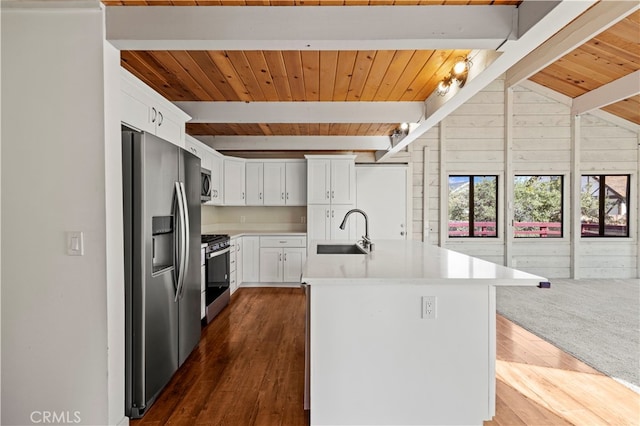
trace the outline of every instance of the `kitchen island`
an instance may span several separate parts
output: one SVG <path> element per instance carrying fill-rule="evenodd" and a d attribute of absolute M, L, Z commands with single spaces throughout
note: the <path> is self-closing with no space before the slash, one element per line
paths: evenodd
<path fill-rule="evenodd" d="M 376 241 L 375 250 L 368 254 L 317 254 L 317 245 L 336 243 L 315 241 L 311 246 L 302 278 L 307 290 L 307 357 L 308 377 L 305 401 L 310 411 L 311 425 L 370 425 L 481 424 L 495 415 L 495 355 L 496 351 L 495 320 L 495 286 L 535 286 L 546 279 L 452 251 L 415 241 Z"/>

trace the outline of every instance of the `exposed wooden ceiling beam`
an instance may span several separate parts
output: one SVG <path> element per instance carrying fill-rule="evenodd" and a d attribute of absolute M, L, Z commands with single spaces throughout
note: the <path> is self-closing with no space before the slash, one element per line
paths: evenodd
<path fill-rule="evenodd" d="M 161 6 L 106 6 L 106 39 L 120 50 L 359 50 L 456 49 L 497 49 L 511 34 L 518 34 L 514 18 L 518 10 L 515 6 L 501 5 L 470 5 L 465 7 L 453 6 L 349 6 L 307 6 L 303 7 L 287 6 L 270 7 L 250 6 L 237 7 L 231 6 L 208 7 L 188 6 L 165 7 Z"/>
<path fill-rule="evenodd" d="M 584 94 L 573 99 L 571 111 L 572 115 L 579 115 L 614 103 L 631 97 L 640 94 L 640 70 L 625 76 Z"/>
<path fill-rule="evenodd" d="M 539 46 L 546 40 L 590 7 L 596 1 L 569 1 L 565 0 L 549 11 L 539 10 L 544 15 L 537 18 L 536 23 L 517 40 L 509 40 L 501 47 L 502 53 L 496 57 L 497 52 L 483 51 L 475 53 L 474 63 L 469 72 L 469 76 L 465 86 L 459 89 L 454 88 L 444 97 L 438 96 L 434 91 L 425 102 L 427 107 L 424 121 L 396 145 L 387 151 L 380 151 L 376 153 L 376 161 L 384 161 L 411 143 L 472 97 L 497 78 L 503 74 L 516 63 Z"/>
<path fill-rule="evenodd" d="M 199 140 L 217 150 L 228 150 L 249 151 L 256 150 L 265 151 L 296 150 L 315 151 L 328 150 L 333 151 L 337 150 L 372 151 L 384 149 L 390 147 L 390 138 L 386 136 L 194 136 Z"/>
<path fill-rule="evenodd" d="M 633 1 L 600 1 L 548 40 L 538 48 L 508 70 L 505 81 L 506 87 L 513 87 L 528 78 L 615 24 L 640 8 L 640 3 Z"/>
<path fill-rule="evenodd" d="M 177 106 L 191 116 L 190 123 L 386 123 L 419 122 L 424 116 L 424 102 L 418 102 L 174 102 Z"/>

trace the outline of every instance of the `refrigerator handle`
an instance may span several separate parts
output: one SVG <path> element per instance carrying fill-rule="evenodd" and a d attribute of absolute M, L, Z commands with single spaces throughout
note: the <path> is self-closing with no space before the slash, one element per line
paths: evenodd
<path fill-rule="evenodd" d="M 185 233 L 184 229 L 185 225 L 184 199 L 182 193 L 182 188 L 179 182 L 175 182 L 175 187 L 178 210 L 178 214 L 179 226 L 177 236 L 179 242 L 178 249 L 178 269 L 174 302 L 178 301 L 180 291 L 184 277 L 185 255 Z"/>
<path fill-rule="evenodd" d="M 183 233 L 184 246 L 183 257 L 183 265 L 182 276 L 177 294 L 177 299 L 181 298 L 184 290 L 184 284 L 189 268 L 190 246 L 190 220 L 185 188 L 183 182 L 180 182 L 181 193 L 183 206 Z"/>

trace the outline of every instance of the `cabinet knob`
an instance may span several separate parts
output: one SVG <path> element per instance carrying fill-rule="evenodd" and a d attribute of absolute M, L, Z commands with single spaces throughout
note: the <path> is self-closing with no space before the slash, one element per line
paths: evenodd
<path fill-rule="evenodd" d="M 406 235 L 405 234 L 404 231 L 401 231 L 400 234 L 402 236 Z"/>
<path fill-rule="evenodd" d="M 326 217 L 329 218 L 329 210 L 326 210 Z"/>
<path fill-rule="evenodd" d="M 159 110 L 158 112 L 158 126 L 161 126 L 163 122 L 163 115 Z"/>
<path fill-rule="evenodd" d="M 262 199 L 262 193 L 259 193 L 259 199 Z"/>
<path fill-rule="evenodd" d="M 333 189 L 331 192 L 331 198 L 334 199 L 335 198 Z"/>
<path fill-rule="evenodd" d="M 285 252 L 284 257 L 284 261 L 287 261 L 287 256 Z"/>
<path fill-rule="evenodd" d="M 245 198 L 245 194 L 246 193 L 242 192 L 242 197 L 243 201 Z"/>
<path fill-rule="evenodd" d="M 155 123 L 157 116 L 157 111 L 153 106 L 151 110 L 152 111 L 152 115 L 151 122 L 154 123 Z"/>
<path fill-rule="evenodd" d="M 330 198 L 330 194 L 328 190 L 326 194 L 326 199 L 329 199 Z"/>
<path fill-rule="evenodd" d="M 285 192 L 281 193 L 281 199 L 284 200 L 284 193 Z"/>

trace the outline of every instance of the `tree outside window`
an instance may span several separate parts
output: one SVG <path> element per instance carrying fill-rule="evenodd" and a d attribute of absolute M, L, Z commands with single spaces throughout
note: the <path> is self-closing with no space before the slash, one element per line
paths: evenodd
<path fill-rule="evenodd" d="M 563 199 L 563 176 L 525 176 L 520 175 L 515 176 L 514 187 L 514 238 L 535 238 L 562 237 Z"/>
<path fill-rule="evenodd" d="M 629 237 L 628 215 L 629 203 L 630 175 L 582 175 L 581 184 L 581 237 Z"/>
<path fill-rule="evenodd" d="M 497 176 L 451 175 L 449 179 L 449 237 L 497 237 Z"/>

